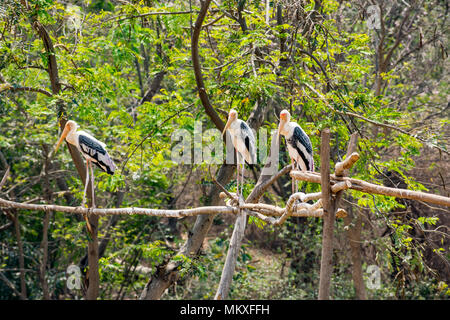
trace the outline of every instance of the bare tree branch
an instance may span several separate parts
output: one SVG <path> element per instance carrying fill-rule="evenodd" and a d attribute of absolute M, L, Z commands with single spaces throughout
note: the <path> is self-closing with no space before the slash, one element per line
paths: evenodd
<path fill-rule="evenodd" d="M 351 184 L 350 189 L 351 189 L 366 193 L 377 194 L 389 196 L 426 202 L 450 207 L 450 198 L 445 196 L 410 190 L 406 189 L 394 188 L 378 185 L 357 179 L 345 177 L 336 177 L 335 175 L 331 175 L 331 184 L 335 184 L 340 181 L 349 181 Z M 294 178 L 303 181 L 307 181 L 315 183 L 320 183 L 320 174 L 309 172 L 294 171 L 289 174 Z"/>
<path fill-rule="evenodd" d="M 202 4 L 201 8 L 194 26 L 192 35 L 191 44 L 191 52 L 193 65 L 199 96 L 205 111 L 217 128 L 222 132 L 225 126 L 225 125 L 211 104 L 206 91 L 204 83 L 200 64 L 199 55 L 198 45 L 200 33 L 202 29 L 202 25 L 209 7 L 211 0 L 205 0 Z"/>
<path fill-rule="evenodd" d="M 45 95 L 49 97 L 52 97 L 53 95 L 52 93 L 44 89 L 39 88 L 27 87 L 28 86 L 23 87 L 19 87 L 13 86 L 10 84 L 2 84 L 2 88 L 0 88 L 0 92 L 8 90 L 12 92 L 16 92 L 23 91 L 40 93 Z"/>

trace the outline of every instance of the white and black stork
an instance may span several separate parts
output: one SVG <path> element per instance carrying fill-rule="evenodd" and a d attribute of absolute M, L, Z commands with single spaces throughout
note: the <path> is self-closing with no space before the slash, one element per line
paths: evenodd
<path fill-rule="evenodd" d="M 256 164 L 257 161 L 256 156 L 256 140 L 252 131 L 245 121 L 238 119 L 238 115 L 236 109 L 232 109 L 229 111 L 228 120 L 222 134 L 223 134 L 227 131 L 230 133 L 232 140 L 233 145 L 236 150 L 237 162 L 237 186 L 236 193 L 239 199 L 242 194 L 242 189 L 244 173 L 244 169 L 245 165 L 244 160 L 249 164 Z M 241 191 L 239 194 L 239 168 L 240 164 L 242 166 L 241 183 Z"/>
<path fill-rule="evenodd" d="M 92 206 L 95 207 L 94 192 L 94 177 L 91 163 L 95 164 L 102 170 L 112 175 L 117 168 L 106 149 L 106 145 L 95 138 L 86 132 L 81 130 L 77 131 L 78 126 L 75 121 L 69 120 L 66 124 L 59 140 L 56 146 L 55 153 L 64 139 L 69 143 L 76 147 L 84 157 L 86 160 L 86 179 L 82 204 L 84 208 L 86 197 L 87 187 L 90 179 L 91 179 L 92 193 Z M 91 178 L 89 174 L 89 167 L 91 172 Z"/>
<path fill-rule="evenodd" d="M 314 163 L 312 145 L 309 137 L 300 126 L 295 122 L 290 122 L 290 113 L 286 110 L 282 110 L 280 114 L 280 121 L 278 131 L 278 137 L 281 133 L 285 138 L 290 158 L 291 158 L 292 170 L 314 171 Z M 292 179 L 292 193 L 297 192 L 297 186 Z"/>

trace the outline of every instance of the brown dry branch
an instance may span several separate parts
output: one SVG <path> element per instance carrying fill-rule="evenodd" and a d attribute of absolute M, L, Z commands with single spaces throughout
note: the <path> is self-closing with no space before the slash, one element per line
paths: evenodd
<path fill-rule="evenodd" d="M 386 187 L 357 179 L 345 177 L 338 177 L 332 174 L 330 176 L 330 181 L 332 188 L 337 184 L 341 182 L 348 182 L 352 185 L 348 188 L 365 193 L 376 194 L 408 199 L 426 202 L 444 206 L 450 207 L 450 198 L 444 196 L 422 192 L 405 189 Z M 320 174 L 312 172 L 293 171 L 289 174 L 295 179 L 315 183 L 320 183 Z"/>
<path fill-rule="evenodd" d="M 17 92 L 22 91 L 39 93 L 43 94 L 49 97 L 52 97 L 53 95 L 52 93 L 46 90 L 41 88 L 37 88 L 25 86 L 14 86 L 8 83 L 4 83 L 0 85 L 0 92 L 8 90 L 12 92 Z"/>
<path fill-rule="evenodd" d="M 5 173 L 1 181 L 0 182 L 0 191 L 1 189 L 5 183 L 8 177 L 9 177 L 10 167 L 8 166 L 7 165 Z"/>
<path fill-rule="evenodd" d="M 335 166 L 335 175 L 340 176 L 342 176 L 345 170 L 347 170 L 351 168 L 355 162 L 359 159 L 359 155 L 357 152 L 353 152 L 352 154 L 343 161 L 342 162 L 338 162 Z"/>
<path fill-rule="evenodd" d="M 100 25 L 111 21 L 116 22 L 121 22 L 128 19 L 133 19 L 142 18 L 150 16 L 174 15 L 182 15 L 195 13 L 197 11 L 171 11 L 173 12 L 167 11 L 163 11 L 159 12 L 149 12 L 141 14 L 135 15 L 125 16 L 127 15 L 121 15 L 113 16 L 93 26 L 95 27 Z"/>
<path fill-rule="evenodd" d="M 113 208 L 109 209 L 99 208 L 89 208 L 64 206 L 49 204 L 29 204 L 10 201 L 0 198 L 0 207 L 21 209 L 37 211 L 48 211 L 48 210 L 60 212 L 92 216 L 121 215 L 144 215 L 162 217 L 169 217 L 180 218 L 190 216 L 194 216 L 202 214 L 213 214 L 217 213 L 234 214 L 238 211 L 236 208 L 224 206 L 215 206 L 201 207 L 190 209 L 173 210 L 138 208 L 134 207 L 124 208 Z"/>
<path fill-rule="evenodd" d="M 49 204 L 33 204 L 16 202 L 0 198 L 0 208 L 29 210 L 34 211 L 55 211 L 73 214 L 102 216 L 115 215 L 143 215 L 161 217 L 180 218 L 192 216 L 212 214 L 238 214 L 238 208 L 233 206 L 211 206 L 199 207 L 188 209 L 176 209 L 172 210 L 164 209 L 158 209 L 131 207 L 125 208 L 89 208 L 64 206 Z M 317 212 L 321 206 L 320 200 L 313 205 L 305 203 L 297 203 L 288 208 L 283 208 L 272 205 L 260 203 L 251 203 L 241 204 L 240 208 L 248 210 L 254 213 L 261 213 L 267 216 L 276 216 L 281 217 L 287 213 L 291 216 L 299 217 L 312 216 L 317 216 Z M 288 200 L 288 204 L 294 198 L 299 194 L 295 194 Z M 304 199 L 308 199 L 308 195 L 304 195 Z"/>

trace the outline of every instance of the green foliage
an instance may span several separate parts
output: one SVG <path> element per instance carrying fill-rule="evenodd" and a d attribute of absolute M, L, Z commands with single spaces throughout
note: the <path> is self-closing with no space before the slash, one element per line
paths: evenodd
<path fill-rule="evenodd" d="M 187 1 L 84 1 L 30 0 L 23 2 L 7 0 L 0 5 L 0 154 L 11 167 L 11 174 L 0 193 L 0 197 L 23 202 L 45 202 L 73 206 L 79 205 L 84 188 L 65 145 L 55 156 L 50 153 L 57 139 L 60 117 L 71 119 L 106 144 L 119 169 L 113 177 L 95 169 L 97 207 L 107 208 L 122 206 L 169 208 L 204 205 L 211 185 L 206 163 L 191 165 L 192 173 L 171 160 L 172 134 L 179 128 L 194 134 L 195 121 L 202 121 L 203 130 L 215 128 L 204 111 L 198 97 L 191 56 L 191 27 L 198 9 L 193 2 L 193 14 L 147 15 L 156 12 L 190 11 Z M 440 116 L 430 125 L 418 125 L 420 119 L 427 120 L 438 106 L 446 105 L 448 81 L 442 78 L 445 69 L 442 63 L 420 64 L 409 55 L 404 58 L 397 51 L 393 54 L 399 63 L 379 75 L 384 88 L 378 96 L 373 89 L 376 81 L 376 50 L 373 35 L 349 3 L 332 0 L 298 2 L 304 5 L 298 13 L 303 19 L 282 6 L 283 21 L 265 21 L 265 4 L 261 1 L 221 1 L 212 3 L 201 33 L 199 51 L 206 91 L 214 108 L 225 111 L 236 107 L 241 119 L 248 119 L 256 103 L 265 107 L 262 129 L 276 129 L 278 112 L 284 108 L 291 110 L 292 117 L 309 135 L 313 145 L 316 170 L 320 171 L 320 130 L 329 127 L 332 133 L 332 167 L 344 157 L 350 133 L 360 132 L 358 148 L 360 159 L 352 169 L 352 177 L 383 184 L 397 176 L 407 189 L 434 192 L 434 187 L 412 174 L 426 144 L 413 137 L 420 136 L 431 144 L 448 149 L 448 117 Z M 137 298 L 149 277 L 140 267 L 154 269 L 170 261 L 179 264 L 180 284 L 168 293 L 167 298 L 212 299 L 219 281 L 232 229 L 226 219 L 216 216 L 214 226 L 219 228 L 198 257 L 177 254 L 194 222 L 193 218 L 178 221 L 179 233 L 165 219 L 142 216 L 128 216 L 115 220 L 110 217 L 100 219 L 100 239 L 110 239 L 100 263 L 101 281 L 100 298 Z M 263 242 L 248 242 L 241 248 L 230 296 L 237 299 L 313 299 L 317 297 L 322 226 L 320 220 L 291 218 L 281 227 L 276 228 L 249 216 L 249 226 L 265 237 Z M 427 265 L 426 244 L 413 233 L 421 228 L 437 228 L 441 222 L 437 216 L 398 216 L 392 213 L 408 210 L 409 205 L 394 198 L 349 191 L 346 200 L 373 219 L 363 227 L 363 239 L 376 255 L 364 257 L 383 268 L 383 287 L 369 292 L 371 298 L 441 298 L 449 296 L 448 283 L 439 280 Z M 79 263 L 86 253 L 87 243 L 84 219 L 55 211 L 50 219 L 47 273 L 52 299 L 81 297 L 81 293 L 68 293 L 64 285 L 67 266 Z M 38 271 L 41 259 L 42 215 L 20 210 L 9 214 L 17 214 L 23 245 L 25 269 Z M 0 270 L 19 289 L 19 246 L 11 227 L 0 232 Z M 341 251 L 333 278 L 335 299 L 354 298 L 349 258 Z M 264 195 L 263 201 L 284 206 L 290 191 L 290 179 L 283 176 L 275 187 Z M 25 276 L 29 299 L 43 297 L 37 273 L 26 271 Z M 442 7 L 422 8 L 417 16 L 425 27 L 441 13 Z M 61 89 L 54 93 L 48 71 L 52 56 L 56 59 Z M 48 31 L 55 52 L 50 52 L 34 26 L 38 20 Z M 140 103 L 160 72 L 164 72 L 163 81 L 150 100 Z M 243 196 L 248 196 L 257 182 L 247 170 Z M 360 117 L 402 129 L 403 133 L 393 130 L 376 129 Z M 5 283 L 0 282 L 0 299 L 17 299 Z M 299 189 L 304 193 L 321 191 L 319 184 L 299 183 Z M 431 252 L 440 257 L 449 253 L 443 239 Z M 417 91 L 421 75 L 433 86 L 421 92 Z M 280 167 L 290 163 L 287 152 L 280 152 Z M 233 178 L 225 188 L 235 192 L 236 184 Z M 1 214 L 0 227 L 10 221 L 6 214 Z M 374 234 L 387 227 L 389 238 Z M 245 22 L 234 20 L 239 8 Z M 387 34 L 386 45 L 391 46 L 394 38 Z M 0 176 L 6 169 L 2 159 L 0 163 Z M 344 233 L 344 225 L 338 221 L 338 232 Z M 47 90 L 48 95 L 24 88 Z M 254 171 L 258 174 L 264 163 L 260 162 Z M 258 250 L 262 248 L 271 251 L 263 256 Z M 271 2 L 271 18 L 277 9 Z M 342 116 L 342 112 L 360 116 Z M 435 169 L 437 160 L 429 168 Z"/>

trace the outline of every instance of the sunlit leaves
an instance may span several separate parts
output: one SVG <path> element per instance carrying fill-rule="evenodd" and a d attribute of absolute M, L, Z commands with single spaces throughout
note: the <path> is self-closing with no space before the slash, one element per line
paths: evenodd
<path fill-rule="evenodd" d="M 181 128 L 193 135 L 195 124 L 201 122 L 203 130 L 214 128 L 200 103 L 192 66 L 190 28 L 198 9 L 196 1 L 191 14 L 145 15 L 149 13 L 191 10 L 188 2 L 126 1 L 117 2 L 98 0 L 72 5 L 62 1 L 32 0 L 28 10 L 18 2 L 7 1 L 6 16 L 0 22 L 0 73 L 13 88 L 25 86 L 51 91 L 47 69 L 49 53 L 31 25 L 30 16 L 36 17 L 46 27 L 53 42 L 58 68 L 61 91 L 52 97 L 33 92 L 0 92 L 0 148 L 13 170 L 7 186 L 22 201 L 43 201 L 44 188 L 42 172 L 46 155 L 57 140 L 59 110 L 104 143 L 119 168 L 113 177 L 95 168 L 96 198 L 98 207 L 135 206 L 160 208 L 181 206 L 176 201 L 192 167 L 193 176 L 184 193 L 206 192 L 209 185 L 206 163 L 193 167 L 179 166 L 171 160 L 172 133 Z M 270 22 L 265 23 L 265 1 L 213 1 L 201 32 L 199 51 L 206 92 L 215 109 L 226 112 L 232 107 L 238 109 L 240 118 L 246 120 L 256 103 L 267 106 L 263 127 L 276 129 L 279 110 L 286 108 L 312 139 L 316 167 L 319 171 L 320 130 L 329 127 L 332 133 L 333 164 L 344 157 L 350 133 L 359 132 L 359 160 L 352 169 L 351 176 L 383 185 L 401 180 L 401 186 L 413 190 L 426 190 L 431 186 L 417 181 L 408 174 L 424 146 L 413 138 L 416 134 L 444 147 L 447 119 L 434 120 L 433 127 L 415 124 L 423 112 L 435 112 L 432 107 L 445 100 L 447 83 L 443 80 L 431 91 L 412 96 L 413 85 L 405 81 L 404 72 L 414 70 L 415 65 L 405 60 L 399 68 L 379 75 L 386 84 L 385 94 L 375 96 L 373 90 L 375 75 L 373 34 L 361 31 L 358 21 L 343 22 L 337 19 L 337 13 L 344 19 L 348 3 L 332 0 L 321 1 L 320 15 L 315 14 L 319 1 L 301 1 L 296 14 L 305 14 L 316 23 L 309 29 L 297 28 L 304 22 L 283 11 L 283 22 L 276 21 L 276 3 L 270 2 Z M 165 220 L 143 216 L 122 217 L 113 228 L 108 217 L 100 219 L 100 238 L 110 236 L 110 245 L 101 261 L 102 281 L 107 287 L 101 294 L 124 285 L 126 268 L 136 262 L 152 267 L 167 260 L 180 246 L 180 239 L 169 231 Z M 391 197 L 373 196 L 355 191 L 348 191 L 356 208 L 368 214 L 370 222 L 391 228 L 392 238 L 375 239 L 372 243 L 396 255 L 392 260 L 381 249 L 374 258 L 395 273 L 396 263 L 406 263 L 420 270 L 423 266 L 421 255 L 411 229 L 416 221 L 424 228 L 437 227 L 437 218 L 400 219 L 394 214 L 409 210 L 404 203 Z M 251 216 L 249 222 L 281 239 L 280 254 L 299 255 L 299 259 L 318 256 L 322 224 L 315 218 L 297 225 L 290 220 L 281 228 L 275 228 Z M 50 239 L 61 270 L 80 259 L 86 247 L 85 222 L 56 212 L 50 227 Z M 52 193 L 47 196 L 57 204 L 78 205 L 82 198 L 83 186 L 65 146 L 51 160 L 49 184 L 51 189 L 59 190 L 58 178 L 67 184 L 67 193 Z M 219 274 L 228 244 L 227 236 L 210 241 L 204 257 L 198 261 L 180 254 L 171 260 L 180 263 L 181 275 L 194 274 L 202 283 Z M 251 274 L 261 274 L 252 260 L 255 255 L 244 247 L 239 256 L 236 283 L 251 287 Z M 41 219 L 21 212 L 24 240 L 30 247 L 40 239 Z M 150 102 L 140 102 L 160 71 L 165 72 L 161 85 Z M 267 191 L 264 200 L 284 207 L 286 198 Z M 239 5 L 243 5 L 246 29 L 233 17 Z M 315 192 L 321 190 L 318 184 L 299 183 L 303 192 Z M 376 127 L 364 120 L 344 113 L 350 113 L 391 126 Z M 249 195 L 255 181 L 246 178 L 243 195 Z M 132 287 L 143 288 L 145 278 L 139 275 Z M 316 281 L 317 274 L 311 271 L 307 276 L 310 285 Z M 212 297 L 215 293 L 209 288 L 203 291 L 203 297 Z M 307 296 L 306 291 L 295 286 L 297 296 Z M 282 153 L 280 167 L 288 162 L 286 152 Z M 183 233 L 191 227 L 190 222 L 183 221 Z M 225 186 L 229 190 L 236 189 L 233 181 Z M 394 129 L 400 128 L 411 134 L 401 134 Z M 434 253 L 441 254 L 443 248 L 436 248 Z M 201 204 L 204 197 L 192 201 Z M 27 255 L 38 251 L 29 249 Z M 355 28 L 346 28 L 355 22 Z"/>

